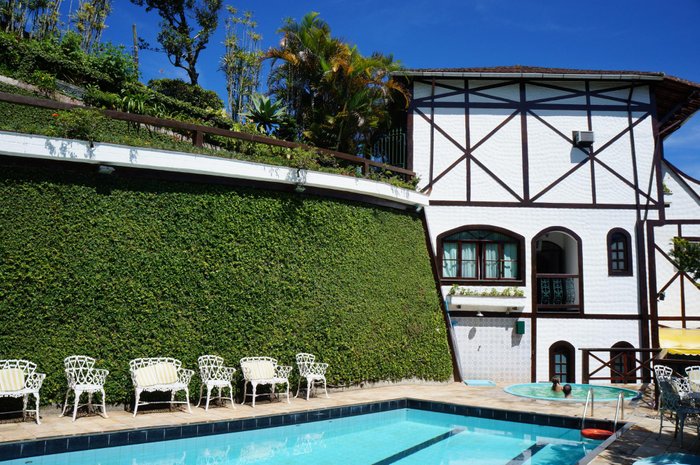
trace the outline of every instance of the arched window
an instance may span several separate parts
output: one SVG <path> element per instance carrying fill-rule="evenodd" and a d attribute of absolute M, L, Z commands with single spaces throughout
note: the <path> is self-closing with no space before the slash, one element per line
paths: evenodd
<path fill-rule="evenodd" d="M 558 341 L 551 345 L 549 350 L 550 364 L 550 380 L 555 377 L 559 378 L 562 384 L 569 383 L 575 383 L 575 350 L 573 346 L 566 341 Z"/>
<path fill-rule="evenodd" d="M 611 382 L 627 384 L 636 382 L 636 373 L 628 373 L 635 368 L 635 352 L 619 349 L 630 349 L 634 348 L 631 344 L 625 341 L 620 341 L 613 345 L 610 352 L 611 364 Z"/>
<path fill-rule="evenodd" d="M 441 234 L 438 238 L 438 250 L 440 261 L 441 278 L 443 282 L 460 283 L 487 283 L 511 285 L 516 284 L 523 284 L 523 237 L 501 228 L 480 225 L 464 227 Z"/>
<path fill-rule="evenodd" d="M 631 257 L 631 239 L 629 233 L 623 229 L 619 228 L 615 228 L 609 232 L 607 237 L 608 251 L 608 268 L 610 276 L 632 276 Z"/>

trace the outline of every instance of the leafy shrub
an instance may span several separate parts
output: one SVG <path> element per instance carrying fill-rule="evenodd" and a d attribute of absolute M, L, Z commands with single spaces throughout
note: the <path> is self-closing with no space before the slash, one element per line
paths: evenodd
<path fill-rule="evenodd" d="M 165 355 L 180 358 L 186 367 L 195 368 L 197 356 L 207 353 L 219 354 L 234 366 L 243 355 L 270 355 L 289 365 L 298 351 L 311 351 L 330 364 L 329 384 L 338 385 L 413 377 L 446 381 L 452 370 L 444 325 L 420 219 L 414 215 L 361 204 L 300 195 L 209 184 L 181 183 L 132 178 L 125 174 L 104 177 L 75 163 L 62 170 L 17 167 L 0 170 L 0 315 L 0 352 L 8 357 L 33 359 L 48 376 L 41 394 L 46 402 L 60 402 L 65 389 L 62 361 L 69 354 L 89 354 L 110 371 L 106 386 L 108 402 L 126 402 L 133 392 L 128 373 L 128 361 L 136 357 Z"/>
<path fill-rule="evenodd" d="M 48 96 L 52 94 L 56 91 L 56 78 L 55 76 L 44 71 L 39 70 L 35 70 L 32 74 L 29 82 L 36 85 L 43 95 Z"/>
<path fill-rule="evenodd" d="M 162 78 L 164 79 L 153 80 L 149 81 L 148 86 L 149 88 L 166 96 L 186 102 L 199 108 L 217 110 L 223 108 L 224 103 L 218 95 L 213 91 L 205 89 L 198 85 L 189 84 L 181 79 L 174 79 Z"/>
<path fill-rule="evenodd" d="M 80 36 L 70 31 L 61 38 L 51 38 L 40 40 L 26 38 L 22 39 L 10 33 L 0 32 L 0 69 L 16 78 L 29 80 L 35 71 L 43 71 L 53 75 L 57 78 L 78 85 L 94 84 L 107 91 L 119 90 L 128 83 L 135 82 L 139 77 L 131 57 L 121 48 L 106 44 L 101 45 L 94 54 L 86 54 L 80 47 Z"/>
<path fill-rule="evenodd" d="M 106 123 L 106 119 L 99 111 L 87 109 L 76 108 L 71 110 L 56 112 L 51 115 L 55 118 L 52 125 L 52 134 L 58 137 L 94 141 L 100 139 L 100 127 Z"/>

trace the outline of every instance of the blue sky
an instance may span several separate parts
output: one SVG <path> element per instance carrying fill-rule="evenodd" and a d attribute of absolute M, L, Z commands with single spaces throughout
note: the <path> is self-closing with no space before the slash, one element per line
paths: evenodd
<path fill-rule="evenodd" d="M 318 11 L 331 27 L 333 34 L 357 45 L 363 54 L 379 51 L 392 54 L 408 68 L 496 66 L 519 64 L 523 65 L 591 69 L 658 71 L 700 83 L 700 34 L 697 21 L 700 16 L 700 0 L 675 0 L 671 2 L 656 0 L 589 0 L 583 3 L 557 0 L 328 0 L 324 1 L 290 0 L 283 1 L 223 0 L 241 11 L 252 11 L 263 36 L 263 49 L 275 46 L 279 40 L 277 30 L 288 16 L 298 20 L 308 11 Z M 118 43 L 131 44 L 131 23 L 136 23 L 139 35 L 155 45 L 159 18 L 155 12 L 148 13 L 126 0 L 113 0 L 113 11 L 107 22 L 108 28 L 103 38 Z M 693 177 L 700 178 L 700 115 L 696 116 L 665 141 L 666 158 Z M 225 96 L 224 75 L 217 69 L 223 50 L 223 19 L 218 31 L 200 58 L 200 84 Z M 171 66 L 165 57 L 153 52 L 141 51 L 141 70 L 144 81 L 161 77 L 186 77 L 184 72 Z"/>

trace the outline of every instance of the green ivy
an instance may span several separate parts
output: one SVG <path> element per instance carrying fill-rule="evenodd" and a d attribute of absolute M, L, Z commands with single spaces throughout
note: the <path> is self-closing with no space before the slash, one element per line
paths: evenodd
<path fill-rule="evenodd" d="M 363 381 L 396 380 L 414 377 L 431 380 L 447 380 L 451 373 L 451 359 L 421 222 L 415 215 L 360 204 L 302 195 L 207 184 L 181 183 L 100 175 L 92 172 L 0 166 L 0 357 L 32 359 L 47 376 L 41 395 L 46 402 L 59 402 L 66 389 L 61 360 L 72 353 L 98 357 L 99 365 L 110 370 L 106 388 L 109 402 L 126 402 L 133 395 L 127 362 L 135 357 L 170 356 L 181 359 L 186 367 L 196 368 L 197 356 L 210 353 L 222 355 L 233 366 L 243 356 L 268 355 L 292 365 L 297 351 L 309 351 L 330 364 L 328 375 L 330 385 L 352 385 Z M 197 378 L 190 387 L 197 390 Z"/>

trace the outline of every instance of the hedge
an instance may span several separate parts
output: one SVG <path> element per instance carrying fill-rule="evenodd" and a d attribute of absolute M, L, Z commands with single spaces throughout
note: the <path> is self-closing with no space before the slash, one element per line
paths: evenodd
<path fill-rule="evenodd" d="M 452 371 L 445 329 L 420 219 L 416 215 L 327 198 L 227 186 L 108 176 L 84 172 L 0 166 L 0 358 L 24 358 L 35 361 L 48 376 L 41 393 L 45 402 L 60 402 L 66 389 L 61 360 L 72 353 L 96 356 L 99 366 L 110 369 L 106 387 L 109 403 L 128 402 L 133 393 L 127 363 L 135 357 L 168 356 L 180 358 L 186 367 L 196 368 L 197 356 L 209 353 L 220 354 L 234 366 L 242 356 L 272 355 L 285 364 L 293 364 L 295 353 L 308 350 L 330 365 L 328 380 L 331 385 L 353 385 L 364 381 L 395 380 L 414 377 L 447 381 Z M 196 377 L 190 386 L 193 392 L 199 388 Z"/>

